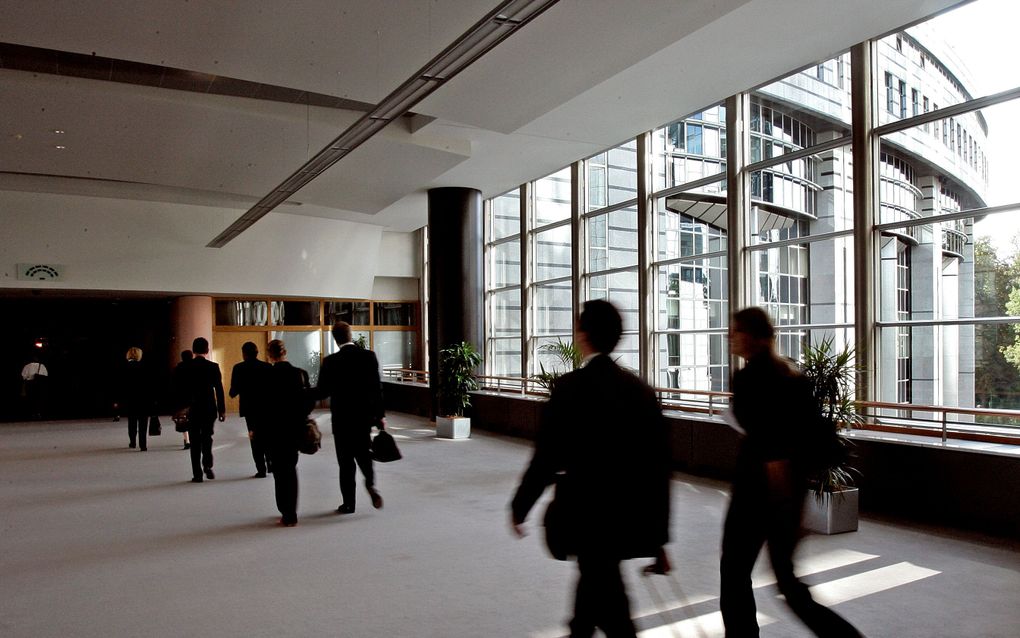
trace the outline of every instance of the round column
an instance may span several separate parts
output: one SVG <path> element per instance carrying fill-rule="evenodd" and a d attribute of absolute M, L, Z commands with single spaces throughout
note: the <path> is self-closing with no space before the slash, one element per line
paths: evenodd
<path fill-rule="evenodd" d="M 480 352 L 484 352 L 483 206 L 481 192 L 475 188 L 447 187 L 428 190 L 429 266 L 429 370 L 434 388 L 438 375 L 439 351 L 450 345 L 465 341 L 470 343 Z M 433 415 L 437 413 L 436 393 L 433 388 Z"/>
<path fill-rule="evenodd" d="M 213 329 L 213 299 L 209 296 L 185 296 L 174 298 L 171 311 L 171 332 L 172 336 L 170 361 L 172 366 L 179 362 L 181 351 L 191 349 L 193 340 L 198 337 L 206 337 L 212 347 Z"/>

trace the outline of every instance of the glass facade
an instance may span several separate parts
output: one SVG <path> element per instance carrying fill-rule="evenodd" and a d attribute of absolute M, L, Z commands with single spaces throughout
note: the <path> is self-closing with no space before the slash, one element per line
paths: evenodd
<path fill-rule="evenodd" d="M 870 78 L 851 77 L 851 53 L 843 53 L 729 101 L 676 120 L 519 189 L 534 194 L 528 203 L 516 192 L 492 200 L 492 213 L 516 222 L 526 215 L 528 282 L 509 264 L 522 262 L 509 238 L 521 238 L 519 227 L 488 235 L 490 301 L 487 320 L 491 370 L 517 369 L 525 377 L 538 371 L 537 346 L 570 338 L 574 299 L 608 298 L 623 311 L 626 335 L 616 355 L 661 388 L 726 391 L 729 383 L 728 320 L 735 299 L 765 307 L 777 325 L 779 351 L 796 360 L 805 344 L 833 338 L 836 347 L 855 346 L 858 303 L 874 305 L 876 339 L 862 364 L 876 381 L 868 399 L 893 403 L 928 403 L 959 407 L 1020 404 L 1020 249 L 1007 240 L 1020 231 L 1015 213 L 1020 197 L 1013 172 L 996 173 L 1020 144 L 1020 102 L 1004 96 L 975 109 L 966 105 L 978 97 L 1020 85 L 1015 69 L 977 79 L 967 68 L 981 68 L 986 58 L 968 59 L 953 20 L 986 20 L 992 3 L 980 0 L 876 41 Z M 869 80 L 879 101 L 870 123 L 881 135 L 874 182 L 855 174 L 851 143 L 853 87 Z M 734 173 L 727 164 L 727 106 L 746 104 L 734 117 L 748 131 L 740 153 L 752 169 Z M 860 300 L 854 252 L 874 233 L 874 300 Z M 875 228 L 855 228 L 854 186 L 867 183 L 876 191 Z M 730 183 L 742 183 L 745 236 L 731 238 Z M 742 290 L 730 291 L 731 268 L 743 267 Z M 642 179 L 647 179 L 647 200 L 638 199 Z M 986 363 L 997 366 L 994 379 L 981 368 Z M 647 302 L 641 294 L 643 276 L 649 283 Z M 731 241 L 742 247 L 730 255 Z"/>

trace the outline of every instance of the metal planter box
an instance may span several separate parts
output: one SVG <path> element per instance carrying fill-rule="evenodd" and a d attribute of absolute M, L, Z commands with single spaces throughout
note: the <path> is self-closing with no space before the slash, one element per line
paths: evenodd
<path fill-rule="evenodd" d="M 858 488 L 849 488 L 840 492 L 824 493 L 819 499 L 814 492 L 808 493 L 802 525 L 807 530 L 822 534 L 834 534 L 854 531 L 858 530 L 859 493 Z"/>
<path fill-rule="evenodd" d="M 439 438 L 454 439 L 465 439 L 470 437 L 470 418 L 466 417 L 436 417 L 436 435 Z"/>

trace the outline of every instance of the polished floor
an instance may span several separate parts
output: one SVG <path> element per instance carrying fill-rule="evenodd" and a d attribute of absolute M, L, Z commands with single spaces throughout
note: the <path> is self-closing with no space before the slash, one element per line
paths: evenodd
<path fill-rule="evenodd" d="M 296 528 L 277 527 L 272 478 L 256 480 L 243 425 L 235 416 L 219 426 L 215 440 L 216 480 L 192 485 L 188 456 L 166 418 L 164 435 L 150 441 L 148 452 L 127 449 L 127 423 L 89 421 L 0 425 L 0 634 L 6 638 L 84 637 L 285 636 L 402 637 L 563 637 L 575 567 L 546 557 L 539 526 L 520 542 L 508 533 L 506 505 L 531 449 L 528 443 L 476 432 L 470 441 L 439 440 L 424 419 L 394 414 L 388 421 L 406 458 L 377 468 L 385 507 L 374 511 L 360 487 L 356 514 L 337 516 L 338 492 L 332 436 L 324 414 L 324 450 L 300 459 L 300 522 Z M 829 537 L 811 536 L 801 546 L 799 570 L 816 594 L 872 637 L 1016 637 L 1020 631 L 1020 543 L 912 526 L 902 521 L 863 519 L 859 532 Z M 641 638 L 720 637 L 717 566 L 720 528 L 727 497 L 725 484 L 677 474 L 674 486 L 673 542 L 668 548 L 676 566 L 675 579 L 638 577 L 640 560 L 625 564 Z M 810 635 L 784 607 L 763 559 L 756 583 L 763 637 Z"/>

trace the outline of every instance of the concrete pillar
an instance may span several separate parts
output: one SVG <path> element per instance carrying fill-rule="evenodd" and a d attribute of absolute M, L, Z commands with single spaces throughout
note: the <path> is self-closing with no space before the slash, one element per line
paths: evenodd
<path fill-rule="evenodd" d="M 183 296 L 173 300 L 171 311 L 171 350 L 169 360 L 173 367 L 180 359 L 181 350 L 190 350 L 194 339 L 198 337 L 205 337 L 210 343 L 212 349 L 214 308 L 212 296 Z"/>

